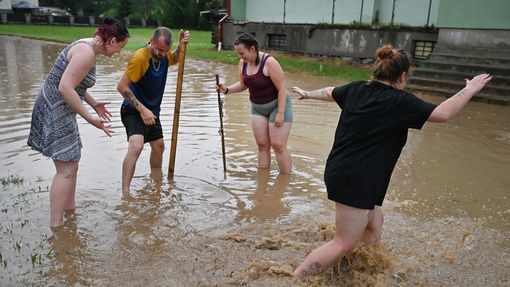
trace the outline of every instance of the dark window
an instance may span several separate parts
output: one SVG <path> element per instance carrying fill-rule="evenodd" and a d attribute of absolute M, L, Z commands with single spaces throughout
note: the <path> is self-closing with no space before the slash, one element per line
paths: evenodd
<path fill-rule="evenodd" d="M 428 59 L 429 56 L 433 51 L 435 44 L 435 42 L 431 41 L 414 41 L 413 58 L 415 59 L 424 60 Z"/>
<path fill-rule="evenodd" d="M 285 49 L 287 45 L 286 42 L 286 35 L 282 34 L 267 34 L 267 38 L 268 48 L 279 49 Z"/>

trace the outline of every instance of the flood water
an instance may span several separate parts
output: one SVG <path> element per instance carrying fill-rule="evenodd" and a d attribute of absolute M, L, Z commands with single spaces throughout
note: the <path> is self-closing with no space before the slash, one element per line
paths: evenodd
<path fill-rule="evenodd" d="M 269 171 L 256 171 L 256 148 L 251 131 L 249 101 L 246 93 L 229 95 L 224 99 L 224 125 L 228 172 L 223 174 L 215 73 L 229 84 L 237 80 L 237 66 L 191 59 L 186 60 L 174 181 L 167 180 L 168 163 L 177 67 L 170 69 L 161 115 L 166 147 L 163 171 L 151 171 L 149 165 L 149 147 L 144 150 L 138 162 L 130 197 L 121 197 L 121 164 L 127 148 L 125 132 L 118 112 L 123 98 L 115 90 L 128 58 L 128 52 L 109 58 L 99 57 L 97 63 L 97 83 L 89 92 L 98 100 L 111 101 L 112 123 L 115 133 L 111 139 L 78 117 L 80 132 L 84 147 L 78 173 L 76 213 L 68 216 L 64 227 L 55 232 L 49 229 L 49 187 L 55 169 L 52 162 L 26 146 L 30 124 L 32 107 L 42 83 L 63 45 L 47 42 L 0 36 L 0 212 L 0 286 L 388 286 L 510 286 L 510 250 L 510 107 L 471 102 L 456 118 L 445 124 L 427 124 L 422 131 L 412 131 L 394 173 L 384 205 L 385 219 L 381 243 L 370 247 L 360 247 L 348 256 L 350 264 L 346 271 L 334 268 L 323 274 L 302 281 L 288 276 L 309 251 L 332 238 L 334 231 L 334 204 L 327 200 L 323 180 L 324 163 L 331 146 L 340 111 L 336 104 L 293 100 L 295 120 L 289 141 L 294 170 L 291 176 L 278 176 L 276 162 Z M 287 85 L 311 89 L 344 84 L 338 80 L 295 73 L 286 73 Z M 442 98 L 419 95 L 426 100 L 438 103 Z"/>

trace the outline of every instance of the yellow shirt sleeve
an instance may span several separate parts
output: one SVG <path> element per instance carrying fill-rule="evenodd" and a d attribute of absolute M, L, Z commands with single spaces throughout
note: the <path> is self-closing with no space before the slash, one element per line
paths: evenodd
<path fill-rule="evenodd" d="M 148 48 L 141 48 L 134 52 L 134 53 L 129 60 L 127 66 L 125 70 L 125 75 L 129 78 L 132 83 L 138 82 L 143 76 L 149 67 L 149 61 L 150 53 Z"/>

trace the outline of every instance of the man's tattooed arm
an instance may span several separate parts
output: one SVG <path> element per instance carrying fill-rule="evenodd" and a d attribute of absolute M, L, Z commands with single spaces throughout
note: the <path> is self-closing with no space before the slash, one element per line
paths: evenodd
<path fill-rule="evenodd" d="M 127 90 L 122 94 L 125 99 L 129 101 L 130 104 L 138 110 L 139 106 L 141 105 L 139 101 L 138 101 L 134 95 L 130 90 Z"/>

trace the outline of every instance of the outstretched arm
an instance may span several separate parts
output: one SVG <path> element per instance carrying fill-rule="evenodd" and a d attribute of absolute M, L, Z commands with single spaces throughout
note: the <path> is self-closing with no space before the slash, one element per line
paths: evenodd
<path fill-rule="evenodd" d="M 59 85 L 58 90 L 67 104 L 83 118 L 88 122 L 97 128 L 103 130 L 110 137 L 112 133 L 111 126 L 106 124 L 107 120 L 94 116 L 89 112 L 81 100 L 75 89 L 86 76 L 87 74 L 94 65 L 95 61 L 95 56 L 92 50 L 87 46 L 78 44 L 68 52 L 69 63 L 62 76 Z"/>
<path fill-rule="evenodd" d="M 466 85 L 463 89 L 453 96 L 448 99 L 444 101 L 435 108 L 431 114 L 428 119 L 429 122 L 434 122 L 438 123 L 447 121 L 454 117 L 467 103 L 470 99 L 484 87 L 493 77 L 488 74 L 481 74 L 476 76 L 471 80 L 466 79 Z"/>
<path fill-rule="evenodd" d="M 298 87 L 292 87 L 292 90 L 299 95 L 300 95 L 299 100 L 308 99 L 312 99 L 325 101 L 329 101 L 333 102 L 334 100 L 332 96 L 332 90 L 333 92 L 334 87 L 326 87 L 321 89 L 310 91 L 305 91 Z"/>

